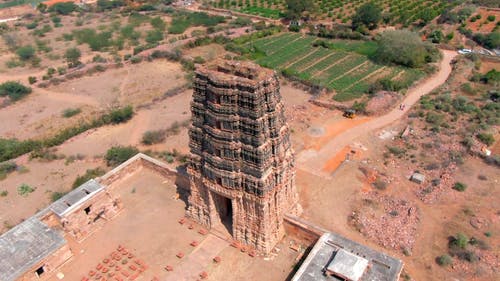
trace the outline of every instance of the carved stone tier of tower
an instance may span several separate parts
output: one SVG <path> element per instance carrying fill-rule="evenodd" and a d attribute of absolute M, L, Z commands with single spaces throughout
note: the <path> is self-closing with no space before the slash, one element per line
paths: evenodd
<path fill-rule="evenodd" d="M 294 159 L 289 137 L 289 128 L 285 121 L 284 108 L 281 98 L 278 78 L 273 71 L 248 62 L 226 61 L 219 61 L 214 64 L 197 68 L 195 76 L 193 99 L 191 104 L 192 116 L 192 125 L 189 131 L 190 140 L 189 144 L 192 156 L 189 168 L 191 194 L 189 200 L 188 215 L 202 224 L 210 228 L 220 225 L 225 226 L 234 239 L 250 246 L 262 253 L 268 253 L 284 235 L 283 214 L 296 208 L 298 199 L 294 181 Z"/>

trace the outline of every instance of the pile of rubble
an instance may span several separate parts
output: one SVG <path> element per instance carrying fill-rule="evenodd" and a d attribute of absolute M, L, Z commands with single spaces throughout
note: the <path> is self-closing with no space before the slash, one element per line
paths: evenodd
<path fill-rule="evenodd" d="M 366 194 L 367 198 L 364 200 L 365 204 L 350 217 L 351 223 L 355 225 L 362 234 L 384 247 L 398 250 L 411 251 L 414 244 L 420 217 L 417 206 L 412 204 L 408 201 L 381 194 L 375 191 Z"/>
<path fill-rule="evenodd" d="M 477 265 L 472 263 L 469 261 L 455 258 L 451 267 L 454 271 L 463 273 L 468 276 L 475 276 L 468 280 L 484 280 L 485 277 L 495 274 L 500 266 L 500 260 L 498 256 L 493 253 L 493 251 L 489 250 L 473 249 L 474 256 L 480 261 L 480 270 L 478 270 Z"/>
<path fill-rule="evenodd" d="M 285 115 L 289 123 L 297 121 L 304 122 L 309 122 L 310 120 L 310 116 L 306 113 L 308 112 L 308 108 L 304 105 L 292 105 L 294 106 L 285 108 Z"/>
<path fill-rule="evenodd" d="M 383 91 L 375 94 L 367 103 L 365 111 L 369 115 L 382 115 L 392 109 L 397 102 L 401 99 L 401 95 L 396 92 Z"/>
<path fill-rule="evenodd" d="M 454 178 L 454 174 L 457 168 L 456 164 L 452 163 L 447 167 L 442 170 L 427 171 L 426 175 L 427 177 L 433 179 L 421 185 L 415 190 L 415 194 L 419 199 L 428 204 L 435 203 L 439 201 L 444 195 L 451 191 L 452 187 L 455 182 Z"/>

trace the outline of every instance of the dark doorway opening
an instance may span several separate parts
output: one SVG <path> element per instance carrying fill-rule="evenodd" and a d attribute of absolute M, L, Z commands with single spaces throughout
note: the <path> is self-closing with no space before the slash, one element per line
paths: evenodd
<path fill-rule="evenodd" d="M 233 214 L 232 203 L 231 199 L 228 198 L 223 196 L 216 193 L 213 193 L 214 202 L 216 207 L 216 210 L 219 216 L 221 224 L 223 225 L 228 232 L 230 236 L 232 236 L 233 222 Z"/>
<path fill-rule="evenodd" d="M 39 267 L 35 272 L 35 273 L 38 277 L 42 276 L 42 275 L 45 271 L 43 266 Z"/>

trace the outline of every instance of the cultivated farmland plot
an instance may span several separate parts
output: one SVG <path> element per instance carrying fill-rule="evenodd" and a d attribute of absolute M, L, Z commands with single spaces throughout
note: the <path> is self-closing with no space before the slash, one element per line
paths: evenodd
<path fill-rule="evenodd" d="M 315 8 L 313 13 L 317 18 L 324 19 L 328 19 L 340 23 L 348 23 L 357 9 L 362 5 L 369 2 L 373 2 L 383 8 L 383 12 L 388 21 L 391 25 L 401 24 L 406 26 L 417 21 L 422 20 L 427 21 L 441 14 L 447 8 L 451 8 L 457 5 L 461 1 L 435 0 L 313 0 Z M 222 0 L 217 0 L 211 3 L 214 7 L 234 10 L 244 13 L 276 19 L 282 17 L 285 10 L 285 0 L 240 0 L 236 1 Z"/>
<path fill-rule="evenodd" d="M 308 83 L 325 87 L 336 92 L 335 99 L 341 101 L 351 100 L 360 97 L 367 92 L 371 84 L 382 78 L 397 80 L 409 85 L 423 76 L 423 71 L 405 68 L 380 65 L 369 60 L 366 54 L 373 48 L 372 42 L 337 40 L 327 41 L 332 44 L 332 48 L 328 49 L 320 46 L 314 47 L 312 43 L 318 39 L 312 36 L 306 36 L 296 33 L 282 33 L 278 35 L 259 39 L 246 44 L 246 47 L 253 47 L 264 55 L 256 59 L 257 64 L 285 72 L 289 75 Z"/>

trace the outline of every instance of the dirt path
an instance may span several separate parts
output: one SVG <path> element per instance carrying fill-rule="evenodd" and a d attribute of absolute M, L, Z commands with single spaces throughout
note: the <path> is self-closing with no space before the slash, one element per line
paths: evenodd
<path fill-rule="evenodd" d="M 84 104 L 93 106 L 98 107 L 100 106 L 99 102 L 94 98 L 89 96 L 85 96 L 69 94 L 68 93 L 56 92 L 40 88 L 36 88 L 35 91 L 45 95 L 48 97 L 53 100 L 60 101 L 64 101 L 69 103 L 73 103 Z"/>
<path fill-rule="evenodd" d="M 388 125 L 397 120 L 407 113 L 411 106 L 415 104 L 423 95 L 427 94 L 445 82 L 451 73 L 451 62 L 457 53 L 453 51 L 443 50 L 443 59 L 440 63 L 439 71 L 433 75 L 412 88 L 408 91 L 405 98 L 402 103 L 406 105 L 406 109 L 400 110 L 398 106 L 385 115 L 370 120 L 366 122 L 353 127 L 334 138 L 318 150 L 304 150 L 298 156 L 298 161 L 301 165 L 303 169 L 320 176 L 329 176 L 329 174 L 323 171 L 323 167 L 327 164 L 329 160 L 345 147 L 353 142 L 355 139 Z"/>

